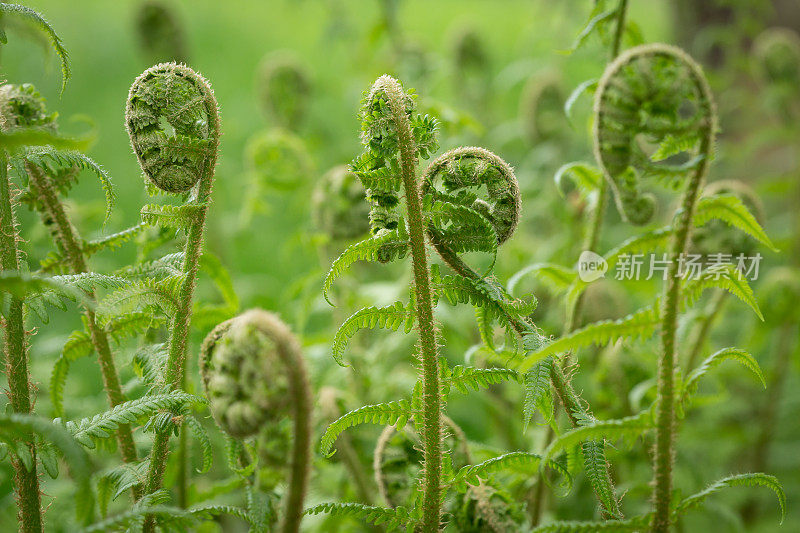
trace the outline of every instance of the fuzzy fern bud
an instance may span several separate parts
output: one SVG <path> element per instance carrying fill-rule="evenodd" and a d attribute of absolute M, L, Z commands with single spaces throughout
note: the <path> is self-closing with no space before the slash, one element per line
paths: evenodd
<path fill-rule="evenodd" d="M 695 61 L 679 48 L 661 44 L 637 46 L 622 54 L 608 66 L 599 82 L 595 95 L 593 136 L 596 160 L 603 169 L 622 217 L 634 225 L 646 224 L 653 218 L 656 206 L 655 196 L 641 191 L 643 179 L 658 178 L 675 186 L 685 174 L 705 166 L 711 155 L 712 146 L 704 146 L 708 131 L 715 129 L 716 115 L 704 75 Z M 686 152 L 692 156 L 685 162 L 675 165 L 665 161 Z M 659 147 L 650 154 L 644 144 L 654 144 Z"/>
<path fill-rule="evenodd" d="M 17 127 L 33 127 L 54 128 L 57 113 L 48 113 L 46 107 L 46 100 L 35 88 L 32 84 L 3 84 L 0 88 L 0 128 L 5 130 Z"/>
<path fill-rule="evenodd" d="M 145 52 L 150 60 L 156 62 L 172 61 L 182 63 L 187 62 L 186 41 L 184 31 L 175 13 L 165 4 L 155 1 L 147 1 L 141 5 L 136 15 L 135 28 L 141 47 Z"/>
<path fill-rule="evenodd" d="M 257 75 L 257 91 L 260 103 L 266 114 L 280 126 L 292 130 L 296 130 L 305 115 L 311 90 L 311 84 L 308 74 L 299 62 L 293 57 L 284 53 L 280 53 L 265 58 L 260 65 Z"/>
<path fill-rule="evenodd" d="M 162 63 L 149 68 L 136 79 L 130 89 L 126 110 L 126 124 L 134 151 L 146 178 L 160 190 L 170 193 L 185 193 L 205 176 L 210 180 L 217 152 L 219 140 L 219 122 L 217 104 L 208 82 L 201 76 L 187 66 L 174 63 Z"/>

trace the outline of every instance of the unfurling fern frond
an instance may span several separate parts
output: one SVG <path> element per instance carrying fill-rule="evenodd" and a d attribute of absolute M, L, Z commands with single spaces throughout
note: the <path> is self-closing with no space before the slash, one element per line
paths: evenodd
<path fill-rule="evenodd" d="M 742 272 L 735 266 L 729 263 L 719 263 L 711 266 L 701 272 L 685 284 L 683 296 L 683 305 L 692 306 L 699 298 L 703 291 L 709 288 L 719 288 L 728 292 L 750 307 L 763 322 L 764 318 L 752 289 Z"/>
<path fill-rule="evenodd" d="M 53 49 L 59 58 L 61 65 L 62 82 L 61 89 L 62 94 L 71 74 L 67 52 L 61 43 L 61 39 L 50 25 L 39 13 L 25 6 L 16 4 L 2 3 L 0 7 L 0 44 L 7 44 L 7 37 L 6 30 L 11 29 L 39 39 L 45 46 Z"/>
<path fill-rule="evenodd" d="M 785 517 L 786 511 L 786 496 L 781 484 L 774 476 L 762 473 L 745 473 L 729 476 L 721 479 L 711 484 L 707 488 L 684 499 L 677 504 L 674 513 L 678 516 L 693 508 L 700 506 L 705 500 L 709 496 L 727 487 L 744 486 L 754 487 L 761 486 L 771 489 L 776 495 L 780 509 L 780 522 L 782 523 Z"/>
<path fill-rule="evenodd" d="M 515 368 L 520 372 L 526 372 L 544 358 L 561 353 L 574 350 L 594 344 L 603 345 L 623 339 L 640 339 L 650 337 L 660 325 L 660 319 L 657 306 L 648 306 L 621 319 L 603 321 L 591 324 L 559 338 L 536 351 L 526 354 L 525 359 Z"/>
<path fill-rule="evenodd" d="M 385 262 L 404 257 L 408 250 L 409 242 L 408 235 L 404 225 L 400 224 L 395 230 L 387 230 L 351 245 L 334 261 L 324 281 L 323 288 L 323 294 L 326 300 L 333 305 L 328 297 L 329 291 L 338 277 L 348 270 L 353 263 L 360 260 Z"/>
<path fill-rule="evenodd" d="M 396 424 L 398 428 L 402 428 L 413 415 L 411 404 L 408 400 L 403 399 L 394 401 L 360 407 L 345 414 L 329 425 L 320 441 L 319 449 L 321 454 L 325 456 L 331 455 L 331 449 L 340 434 L 350 427 L 366 423 L 383 425 Z"/>
<path fill-rule="evenodd" d="M 131 312 L 147 307 L 157 307 L 163 314 L 172 315 L 178 307 L 178 290 L 184 279 L 184 275 L 171 276 L 158 280 L 149 279 L 132 281 L 126 286 L 105 296 L 98 305 L 97 311 L 102 323 L 107 323 L 114 316 Z"/>
<path fill-rule="evenodd" d="M 476 147 L 461 147 L 444 153 L 429 165 L 423 176 L 423 195 L 430 195 L 434 202 L 443 202 L 466 207 L 486 218 L 491 224 L 497 239 L 497 244 L 503 244 L 515 231 L 520 216 L 521 200 L 518 182 L 512 168 L 502 159 L 495 154 L 485 149 Z M 428 221 L 438 233 L 450 234 L 450 240 L 458 242 L 458 226 L 450 230 L 437 226 L 436 220 Z M 479 198 L 478 191 L 485 186 L 487 193 L 487 199 Z"/>
<path fill-rule="evenodd" d="M 413 531 L 414 523 L 418 517 L 416 517 L 414 511 L 401 506 L 393 508 L 386 508 L 366 505 L 358 503 L 324 503 L 305 510 L 304 514 L 315 515 L 325 513 L 337 516 L 349 516 L 355 519 L 363 520 L 378 526 L 383 526 L 390 530 L 397 530 L 404 527 L 409 533 Z"/>
<path fill-rule="evenodd" d="M 89 448 L 95 448 L 95 441 L 113 437 L 119 425 L 136 423 L 161 411 L 175 411 L 191 403 L 205 403 L 202 398 L 186 393 L 177 391 L 170 393 L 143 397 L 120 404 L 108 411 L 76 421 L 67 421 L 65 427 L 77 441 Z"/>
<path fill-rule="evenodd" d="M 103 250 L 113 250 L 118 248 L 123 244 L 134 238 L 142 232 L 148 225 L 141 223 L 122 231 L 93 240 L 85 242 L 83 246 L 84 253 L 88 256 L 95 254 Z"/>
<path fill-rule="evenodd" d="M 554 176 L 554 180 L 556 187 L 560 194 L 564 195 L 565 186 L 564 181 L 568 179 L 573 182 L 584 197 L 601 188 L 603 177 L 602 171 L 591 165 L 581 162 L 571 162 L 563 165 L 557 170 Z"/>
<path fill-rule="evenodd" d="M 712 220 L 719 220 L 732 227 L 740 230 L 757 240 L 776 253 L 778 250 L 767 235 L 758 220 L 739 196 L 735 194 L 719 194 L 719 195 L 700 197 L 693 219 L 694 226 L 700 227 Z M 716 182 L 713 184 L 719 184 L 724 182 Z"/>
<path fill-rule="evenodd" d="M 186 204 L 178 206 L 153 204 L 149 204 L 141 207 L 141 217 L 144 224 L 171 228 L 185 231 L 192 227 L 196 221 L 199 213 L 207 207 L 206 205 L 190 204 Z"/>
<path fill-rule="evenodd" d="M 453 488 L 460 492 L 466 491 L 469 485 L 478 485 L 490 475 L 496 472 L 508 470 L 516 472 L 533 471 L 542 466 L 542 457 L 536 454 L 525 452 L 510 452 L 487 460 L 481 463 L 462 467 L 453 477 L 450 483 Z M 558 472 L 564 479 L 567 485 L 571 485 L 571 476 L 565 467 L 556 461 L 548 461 L 546 467 Z"/>
<path fill-rule="evenodd" d="M 766 388 L 766 379 L 758 363 L 752 355 L 743 350 L 729 347 L 720 350 L 711 355 L 705 360 L 687 376 L 677 400 L 676 404 L 679 414 L 686 409 L 691 400 L 692 395 L 697 391 L 699 380 L 715 367 L 727 360 L 733 360 L 740 363 L 754 374 L 758 378 L 762 385 Z"/>
<path fill-rule="evenodd" d="M 396 331 L 402 327 L 407 334 L 411 330 L 414 322 L 414 315 L 413 308 L 408 308 L 400 302 L 396 302 L 392 305 L 384 307 L 367 307 L 356 312 L 343 322 L 335 334 L 332 346 L 332 356 L 339 366 L 347 366 L 343 361 L 343 355 L 349 340 L 361 329 L 373 329 L 377 327 Z"/>
<path fill-rule="evenodd" d="M 369 232 L 369 207 L 366 201 L 365 187 L 359 182 L 359 178 L 344 164 L 333 168 L 324 174 L 315 188 L 312 197 L 312 213 L 316 229 L 328 235 L 334 240 L 361 238 Z"/>
<path fill-rule="evenodd" d="M 606 70 L 598 84 L 594 108 L 594 142 L 595 154 L 613 192 L 619 211 L 625 219 L 634 224 L 641 225 L 650 221 L 655 213 L 655 196 L 640 191 L 643 178 L 699 173 L 704 174 L 713 148 L 706 133 L 714 131 L 716 116 L 706 80 L 696 62 L 678 48 L 659 44 L 636 47 L 620 55 Z M 696 157 L 675 168 L 659 162 L 667 157 L 687 152 Z M 638 139 L 643 136 L 651 142 L 662 146 L 652 154 L 647 154 Z"/>

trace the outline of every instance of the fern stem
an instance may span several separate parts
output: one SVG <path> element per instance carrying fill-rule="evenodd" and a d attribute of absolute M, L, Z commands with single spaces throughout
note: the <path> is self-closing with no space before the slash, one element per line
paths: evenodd
<path fill-rule="evenodd" d="M 611 51 L 611 59 L 614 60 L 620 51 L 622 40 L 624 34 L 625 22 L 628 0 L 620 0 L 617 12 L 617 20 L 614 39 Z"/>
<path fill-rule="evenodd" d="M 52 223 L 53 237 L 61 253 L 73 274 L 79 274 L 88 272 L 87 264 L 77 231 L 71 223 L 63 205 L 59 200 L 51 179 L 38 166 L 26 161 L 25 166 L 32 187 L 37 193 L 43 209 L 41 213 L 43 221 Z M 95 313 L 86 306 L 84 313 L 91 340 L 97 354 L 108 403 L 112 408 L 126 401 L 125 396 L 122 391 L 115 362 L 105 330 L 97 324 Z M 120 426 L 116 434 L 122 460 L 128 463 L 135 462 L 138 458 L 130 426 L 126 424 Z M 135 501 L 141 496 L 141 487 L 137 485 L 131 489 Z M 85 293 L 91 301 L 95 300 L 94 290 L 90 290 Z"/>
<path fill-rule="evenodd" d="M 8 382 L 8 396 L 13 412 L 27 414 L 32 412 L 31 394 L 27 361 L 27 350 L 23 318 L 23 301 L 11 295 L 6 316 L 3 321 L 4 331 L 4 352 Z M 14 471 L 14 482 L 18 511 L 19 531 L 26 533 L 42 533 L 42 515 L 35 443 L 31 433 L 25 440 L 31 459 L 30 471 L 15 454 L 11 460 Z M 0 149 L 0 260 L 3 271 L 19 271 L 19 251 L 17 245 L 19 238 L 14 217 L 13 202 L 8 174 L 8 162 L 6 152 Z"/>
<path fill-rule="evenodd" d="M 699 194 L 709 166 L 713 147 L 716 124 L 716 114 L 710 89 L 700 67 L 688 55 L 672 53 L 689 68 L 691 77 L 699 93 L 699 104 L 706 119 L 698 151 L 703 157 L 697 169 L 689 178 L 677 212 L 670 248 L 670 260 L 667 271 L 663 295 L 661 334 L 662 352 L 658 363 L 656 411 L 656 433 L 654 463 L 654 517 L 651 530 L 656 533 L 668 533 L 670 526 L 670 512 L 672 492 L 672 471 L 674 460 L 675 402 L 674 379 L 676 352 L 675 344 L 679 306 L 681 295 L 681 283 L 678 260 L 686 251 L 693 218 Z"/>
<path fill-rule="evenodd" d="M 177 78 L 188 81 L 197 93 L 197 98 L 192 103 L 206 116 L 208 129 L 204 141 L 208 142 L 199 171 L 194 199 L 199 208 L 188 230 L 181 272 L 184 277 L 179 289 L 177 307 L 171 321 L 165 380 L 168 387 L 177 390 L 181 388 L 184 382 L 187 344 L 192 312 L 194 291 L 202 248 L 206 217 L 211 198 L 219 143 L 220 125 L 217 102 L 207 81 L 201 76 L 188 67 L 172 63 L 156 65 L 142 74 L 132 85 L 126 113 L 129 132 L 134 149 L 143 169 L 147 169 L 151 153 L 143 153 L 138 144 L 144 128 L 134 119 L 139 101 L 137 91 L 147 84 L 160 82 L 159 74 L 177 85 Z M 170 432 L 162 432 L 155 435 L 150 457 L 150 464 L 146 485 L 146 494 L 150 494 L 161 488 L 169 447 Z M 160 172 L 154 175 L 145 170 L 146 174 L 156 186 L 168 192 L 186 192 L 185 185 L 172 180 L 177 174 L 169 161 L 166 166 L 160 167 Z M 170 94 L 167 90 L 167 102 L 157 102 L 156 108 L 146 111 L 156 116 L 166 112 L 181 113 L 184 109 L 170 110 Z M 155 527 L 154 518 L 149 515 L 144 530 L 151 533 Z"/>
<path fill-rule="evenodd" d="M 382 78 L 384 89 L 398 137 L 401 171 L 406 201 L 407 218 L 412 256 L 412 263 L 416 296 L 416 309 L 420 343 L 420 355 L 422 366 L 422 385 L 423 407 L 422 418 L 423 432 L 422 436 L 424 463 L 422 531 L 426 533 L 438 532 L 440 523 L 442 444 L 442 412 L 438 352 L 433 314 L 432 294 L 425 240 L 425 225 L 422 212 L 421 188 L 415 172 L 416 160 L 416 149 L 409 121 L 405 110 L 404 95 L 398 82 L 387 76 Z"/>

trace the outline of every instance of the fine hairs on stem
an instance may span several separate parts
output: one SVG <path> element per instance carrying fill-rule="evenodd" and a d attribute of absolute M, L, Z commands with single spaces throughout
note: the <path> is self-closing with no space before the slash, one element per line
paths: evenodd
<path fill-rule="evenodd" d="M 299 531 L 311 460 L 311 394 L 306 367 L 298 341 L 285 324 L 274 315 L 259 309 L 252 309 L 219 325 L 206 338 L 201 349 L 200 367 L 205 395 L 210 400 L 212 414 L 220 427 L 233 438 L 242 439 L 257 435 L 262 427 L 280 418 L 280 404 L 288 402 L 281 391 L 272 389 L 282 376 L 288 383 L 288 400 L 294 424 L 289 480 L 280 532 L 295 533 Z"/>
<path fill-rule="evenodd" d="M 207 81 L 189 67 L 173 63 L 162 63 L 147 70 L 136 79 L 131 87 L 126 108 L 126 124 L 134 151 L 146 178 L 156 189 L 173 194 L 189 193 L 189 202 L 177 209 L 166 206 L 147 206 L 147 215 L 157 223 L 162 221 L 161 214 L 170 213 L 173 220 L 167 224 L 185 230 L 187 235 L 181 271 L 183 279 L 179 289 L 177 307 L 171 322 L 165 378 L 167 386 L 173 389 L 180 389 L 184 382 L 187 340 L 191 319 L 193 296 L 199 261 L 201 255 L 206 215 L 210 202 L 219 143 L 220 127 L 217 102 Z M 156 433 L 151 453 L 145 493 L 150 494 L 161 487 L 168 451 L 169 433 Z M 167 121 L 175 133 L 167 133 L 162 125 L 162 121 Z M 154 525 L 151 517 L 146 528 L 152 531 Z"/>
<path fill-rule="evenodd" d="M 631 166 L 636 156 L 635 137 L 639 132 L 628 124 L 627 113 L 653 98 L 664 98 L 660 105 L 675 109 L 690 100 L 696 108 L 689 124 L 696 131 L 697 153 L 695 165 L 687 180 L 675 219 L 669 248 L 670 258 L 661 303 L 661 336 L 662 352 L 659 358 L 656 410 L 656 439 L 654 457 L 654 485 L 653 500 L 655 513 L 652 524 L 653 532 L 669 532 L 672 491 L 672 471 L 674 459 L 676 330 L 681 292 L 681 283 L 678 258 L 686 252 L 696 204 L 711 159 L 716 129 L 716 113 L 710 89 L 699 65 L 680 49 L 662 44 L 638 46 L 622 54 L 606 70 L 598 85 L 595 102 L 595 148 L 596 156 L 613 191 L 618 208 L 626 219 L 637 224 L 644 224 L 653 216 L 655 205 L 654 197 L 639 192 L 639 171 Z M 647 124 L 640 121 L 642 133 L 647 133 Z M 657 168 L 644 168 L 642 172 L 654 172 Z M 654 67 L 662 70 L 653 75 Z"/>
<path fill-rule="evenodd" d="M 33 196 L 31 203 L 38 211 L 45 226 L 49 228 L 61 259 L 72 274 L 88 273 L 86 254 L 82 245 L 83 241 L 71 221 L 52 177 L 48 173 L 48 169 L 35 163 L 31 158 L 25 158 L 23 165 L 28 178 L 29 188 Z M 95 313 L 89 306 L 84 305 L 84 313 L 85 323 L 92 345 L 96 351 L 109 406 L 113 408 L 126 400 L 121 388 L 119 377 L 107 333 L 98 323 Z M 9 85 L 3 87 L 4 99 L 9 109 L 28 110 L 27 116 L 5 117 L 7 122 L 12 118 L 17 126 L 43 126 L 55 129 L 54 115 L 46 114 L 44 99 L 30 86 L 21 87 Z M 126 462 L 133 462 L 137 460 L 137 454 L 130 426 L 123 423 L 116 432 L 121 458 Z M 96 298 L 94 289 L 86 289 L 84 292 L 88 301 L 94 302 Z M 131 489 L 135 499 L 141 496 L 138 484 Z M 30 110 L 37 110 L 32 115 Z"/>

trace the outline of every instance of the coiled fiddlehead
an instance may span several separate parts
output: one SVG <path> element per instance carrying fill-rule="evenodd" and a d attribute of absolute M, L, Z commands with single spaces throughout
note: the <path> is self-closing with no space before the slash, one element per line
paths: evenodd
<path fill-rule="evenodd" d="M 160 190 L 175 193 L 191 191 L 191 218 L 181 223 L 187 233 L 181 270 L 184 277 L 179 289 L 177 306 L 171 322 L 165 378 L 167 385 L 174 389 L 180 388 L 184 380 L 187 338 L 191 319 L 193 296 L 202 245 L 207 211 L 210 201 L 219 142 L 220 128 L 217 103 L 207 80 L 188 67 L 172 63 L 162 63 L 147 70 L 136 79 L 131 87 L 126 108 L 126 124 L 134 151 L 147 178 Z M 169 433 L 157 433 L 151 454 L 146 490 L 149 495 L 161 486 L 168 449 Z M 174 130 L 174 135 L 167 134 L 162 124 L 165 120 Z M 146 529 L 153 531 L 153 520 L 149 518 Z"/>
<path fill-rule="evenodd" d="M 260 103 L 265 113 L 278 125 L 293 131 L 298 129 L 306 113 L 311 90 L 311 82 L 309 76 L 298 60 L 286 53 L 280 52 L 263 59 L 257 73 L 256 88 Z"/>
<path fill-rule="evenodd" d="M 147 55 L 149 60 L 157 63 L 171 61 L 178 63 L 185 63 L 188 59 L 185 33 L 176 14 L 169 6 L 157 1 L 146 1 L 141 4 L 136 15 L 135 24 L 136 33 L 141 47 Z"/>
<path fill-rule="evenodd" d="M 674 386 L 675 348 L 678 308 L 681 292 L 678 257 L 686 251 L 696 205 L 712 154 L 716 130 L 716 110 L 708 84 L 700 66 L 681 49 L 661 44 L 641 46 L 628 50 L 609 65 L 599 83 L 595 101 L 595 147 L 596 155 L 613 190 L 620 210 L 632 223 L 645 223 L 651 218 L 656 203 L 652 197 L 642 195 L 639 190 L 639 178 L 662 171 L 652 162 L 690 149 L 697 155 L 679 169 L 678 177 L 688 173 L 680 205 L 675 217 L 661 311 L 661 329 L 662 351 L 659 359 L 656 410 L 656 438 L 654 458 L 654 507 L 653 532 L 669 531 L 672 490 L 672 469 L 674 457 L 675 399 Z M 653 156 L 648 157 L 637 142 L 639 133 L 661 145 Z"/>
<path fill-rule="evenodd" d="M 538 141 L 547 141 L 557 137 L 563 126 L 563 109 L 565 98 L 560 78 L 552 72 L 545 72 L 531 77 L 524 88 L 520 98 L 519 114 L 521 118 L 523 130 L 531 143 Z"/>
<path fill-rule="evenodd" d="M 427 168 L 423 177 L 423 195 L 430 195 L 433 202 L 441 202 L 449 206 L 460 206 L 488 221 L 495 235 L 496 244 L 503 244 L 512 235 L 519 221 L 521 206 L 521 197 L 518 183 L 512 168 L 502 159 L 495 154 L 485 149 L 477 147 L 461 147 L 446 152 L 433 161 Z M 439 241 L 458 252 L 469 250 L 472 246 L 468 235 L 461 236 L 468 229 L 454 223 L 451 228 L 443 228 L 430 225 L 428 231 L 436 233 Z M 479 198 L 478 193 L 484 186 L 487 193 L 487 199 Z M 441 188 L 436 187 L 441 178 Z"/>
<path fill-rule="evenodd" d="M 216 101 L 207 82 L 188 67 L 174 63 L 162 63 L 147 70 L 137 78 L 131 87 L 126 110 L 126 123 L 133 148 L 144 174 L 152 184 L 161 190 L 170 193 L 182 193 L 187 191 L 208 175 L 216 159 L 219 137 L 219 123 Z"/>
<path fill-rule="evenodd" d="M 366 202 L 366 193 L 357 176 L 344 164 L 333 168 L 323 175 L 313 193 L 312 200 L 312 213 L 315 225 L 319 231 L 327 233 L 332 239 L 337 240 L 351 239 L 365 235 L 369 229 L 369 207 Z"/>
<path fill-rule="evenodd" d="M 800 35 L 787 28 L 769 28 L 760 34 L 753 43 L 753 55 L 756 60 L 756 66 L 761 72 L 763 77 L 772 83 L 797 85 L 800 80 Z"/>
<path fill-rule="evenodd" d="M 705 172 L 711 152 L 707 132 L 714 129 L 715 113 L 709 97 L 710 91 L 698 65 L 680 49 L 662 44 L 651 44 L 634 48 L 622 54 L 606 70 L 598 84 L 594 106 L 594 130 L 593 134 L 595 155 L 611 187 L 621 216 L 633 224 L 640 225 L 650 222 L 655 212 L 656 202 L 653 194 L 641 192 L 641 182 L 649 177 L 671 180 L 688 172 Z M 695 157 L 680 165 L 658 164 L 664 160 L 682 152 L 693 152 Z M 644 142 L 659 144 L 659 148 L 652 154 L 645 153 Z"/>
<path fill-rule="evenodd" d="M 266 424 L 279 422 L 287 408 L 291 410 L 294 421 L 294 438 L 289 485 L 281 532 L 299 532 L 310 462 L 311 424 L 311 393 L 305 364 L 298 341 L 285 324 L 274 315 L 259 309 L 253 309 L 219 325 L 207 336 L 201 349 L 200 366 L 204 390 L 210 402 L 212 415 L 223 430 L 235 438 L 245 438 L 258 434 Z"/>

